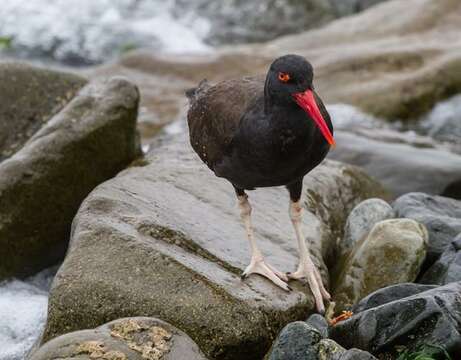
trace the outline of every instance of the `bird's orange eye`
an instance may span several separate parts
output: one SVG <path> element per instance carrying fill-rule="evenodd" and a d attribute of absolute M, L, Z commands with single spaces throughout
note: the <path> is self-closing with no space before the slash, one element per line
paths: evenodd
<path fill-rule="evenodd" d="M 279 71 L 278 78 L 280 81 L 285 83 L 289 81 L 290 79 L 290 75 L 286 73 L 280 72 Z"/>

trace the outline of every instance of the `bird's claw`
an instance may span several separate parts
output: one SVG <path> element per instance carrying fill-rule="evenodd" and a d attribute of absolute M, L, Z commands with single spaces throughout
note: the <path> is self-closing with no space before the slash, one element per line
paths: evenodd
<path fill-rule="evenodd" d="M 252 259 L 251 263 L 248 266 L 242 274 L 241 277 L 242 280 L 246 279 L 249 275 L 253 273 L 261 275 L 269 279 L 276 285 L 286 291 L 290 291 L 293 289 L 287 284 L 288 278 L 285 273 L 279 271 L 274 268 L 270 265 L 266 263 L 263 259 L 257 260 Z"/>
<path fill-rule="evenodd" d="M 290 272 L 286 274 L 289 279 L 295 279 L 299 280 L 303 279 L 307 280 L 309 287 L 313 294 L 317 310 L 319 313 L 324 314 L 325 312 L 324 300 L 330 300 L 331 296 L 325 288 L 322 281 L 319 271 L 310 259 L 306 260 L 308 261 L 301 262 L 298 268 L 294 273 L 290 273 Z"/>

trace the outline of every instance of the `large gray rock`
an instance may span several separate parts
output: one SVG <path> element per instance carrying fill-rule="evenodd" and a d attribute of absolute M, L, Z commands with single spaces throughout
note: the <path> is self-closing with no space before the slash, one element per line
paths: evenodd
<path fill-rule="evenodd" d="M 69 102 L 86 82 L 84 78 L 72 74 L 37 68 L 25 64 L 4 62 L 0 64 L 0 162 L 9 157 L 21 148 L 28 139 L 36 132 L 56 113 Z"/>
<path fill-rule="evenodd" d="M 416 191 L 432 194 L 445 194 L 449 196 L 455 196 L 461 188 L 461 155 L 452 153 L 444 149 L 414 142 L 413 138 L 409 136 L 402 136 L 397 132 L 386 130 L 373 129 L 354 132 L 336 131 L 335 136 L 338 144 L 337 149 L 329 154 L 330 158 L 362 167 L 367 173 L 380 181 L 397 196 L 410 192 Z"/>
<path fill-rule="evenodd" d="M 83 203 L 73 223 L 72 237 L 68 254 L 54 282 L 49 303 L 49 315 L 45 333 L 46 341 L 66 332 L 97 326 L 112 318 L 142 314 L 160 317 L 187 332 L 210 358 L 231 359 L 237 357 L 244 359 L 262 358 L 280 328 L 291 321 L 303 319 L 313 310 L 313 300 L 309 290 L 299 282 L 292 282 L 293 292 L 287 293 L 260 276 L 251 276 L 243 282 L 239 276 L 250 260 L 248 245 L 235 205 L 236 199 L 232 186 L 225 180 L 215 177 L 193 152 L 184 133 L 171 138 L 161 138 L 146 157 L 145 166 L 131 168 L 96 188 Z M 327 277 L 321 254 L 326 258 L 332 254 L 337 237 L 342 235 L 346 215 L 357 202 L 383 193 L 382 188 L 358 169 L 334 162 L 326 162 L 306 177 L 303 198 L 307 211 L 304 218 L 306 235 L 326 281 Z M 255 235 L 269 262 L 283 271 L 291 271 L 298 265 L 297 247 L 287 210 L 289 196 L 284 188 L 267 188 L 248 193 L 253 207 Z"/>
<path fill-rule="evenodd" d="M 78 331 L 63 335 L 48 342 L 30 356 L 28 360 L 48 360 L 52 359 L 81 360 L 101 359 L 112 360 L 207 360 L 199 348 L 185 333 L 171 325 L 155 318 L 139 317 L 114 320 L 95 329 Z"/>
<path fill-rule="evenodd" d="M 424 226 L 411 219 L 393 219 L 379 222 L 374 226 L 369 235 L 356 245 L 352 252 L 339 267 L 338 276 L 334 284 L 333 297 L 339 311 L 350 307 L 367 295 L 380 288 L 398 283 L 415 281 L 426 254 L 427 239 L 428 235 Z"/>
<path fill-rule="evenodd" d="M 429 238 L 427 256 L 425 267 L 430 265 L 436 261 L 455 237 L 461 232 L 461 201 L 439 196 L 433 196 L 422 193 L 410 193 L 400 197 L 394 202 L 393 207 L 399 217 L 411 218 L 425 225 L 429 233 Z"/>
<path fill-rule="evenodd" d="M 434 284 L 443 285 L 452 282 L 461 281 L 461 232 L 445 250 L 440 257 L 423 275 L 418 281 L 424 284 Z"/>
<path fill-rule="evenodd" d="M 385 354 L 393 358 L 399 348 L 413 348 L 421 344 L 430 344 L 443 347 L 455 358 L 461 353 L 461 336 L 459 326 L 461 322 L 461 299 L 459 295 L 461 291 L 461 283 L 456 282 L 441 287 L 437 287 L 403 299 L 388 302 L 380 306 L 374 307 L 358 313 L 351 318 L 341 322 L 330 328 L 329 335 L 333 339 L 346 348 L 356 347 L 370 352 L 377 356 L 381 355 L 385 358 Z"/>
<path fill-rule="evenodd" d="M 29 139 L 20 150 L 0 164 L 0 247 L 2 251 L 2 260 L 0 264 L 0 280 L 12 276 L 24 276 L 54 264 L 63 257 L 67 245 L 72 220 L 81 202 L 95 186 L 113 176 L 131 162 L 139 154 L 136 139 L 136 118 L 139 95 L 137 90 L 131 83 L 121 79 L 113 79 L 109 81 L 92 84 L 83 89 L 78 95 Z M 43 114 L 51 110 L 51 104 L 47 109 L 43 104 Z M 36 114 L 41 114 L 42 109 L 38 106 Z M 13 101 L 11 109 L 16 106 Z"/>

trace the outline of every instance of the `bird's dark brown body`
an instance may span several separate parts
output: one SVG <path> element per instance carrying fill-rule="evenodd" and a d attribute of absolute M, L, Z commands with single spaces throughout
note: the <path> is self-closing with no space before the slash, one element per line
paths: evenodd
<path fill-rule="evenodd" d="M 311 64 L 301 56 L 287 55 L 275 60 L 271 65 L 265 79 L 261 78 L 246 78 L 225 81 L 213 86 L 203 82 L 195 89 L 188 92 L 191 104 L 188 114 L 188 121 L 191 145 L 200 157 L 217 176 L 222 177 L 231 182 L 235 189 L 243 221 L 251 249 L 251 261 L 241 276 L 246 277 L 253 273 L 264 276 L 286 291 L 291 291 L 287 281 L 291 279 L 307 279 L 313 294 L 318 311 L 324 312 L 323 300 L 331 298 L 324 286 L 319 272 L 312 261 L 301 227 L 302 203 L 301 198 L 303 177 L 323 160 L 334 143 L 330 118 L 322 102 L 312 88 L 313 70 Z M 282 273 L 266 262 L 262 253 L 257 246 L 251 223 L 251 215 L 252 209 L 245 190 L 272 186 L 286 186 L 290 194 L 289 214 L 293 225 L 298 243 L 300 258 L 298 269 L 292 273 Z"/>
<path fill-rule="evenodd" d="M 269 104 L 265 101 L 264 80 L 256 77 L 225 81 L 211 87 L 204 84 L 196 91 L 188 116 L 191 145 L 203 161 L 220 177 L 226 178 L 237 188 L 243 189 L 287 185 L 300 179 L 322 161 L 327 154 L 330 147 L 312 119 L 294 102 L 289 106 Z M 331 131 L 332 127 L 329 116 L 320 98 L 316 95 L 316 102 Z"/>

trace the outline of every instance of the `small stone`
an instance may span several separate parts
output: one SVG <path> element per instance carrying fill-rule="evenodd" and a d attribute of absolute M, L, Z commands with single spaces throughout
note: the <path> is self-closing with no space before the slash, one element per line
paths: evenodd
<path fill-rule="evenodd" d="M 395 213 L 391 206 L 387 202 L 381 199 L 373 198 L 372 199 L 368 199 L 358 204 L 350 213 L 345 226 L 345 231 L 343 240 L 339 243 L 339 247 L 341 256 L 345 256 L 350 253 L 350 252 L 356 243 L 364 238 L 368 234 L 375 224 L 381 221 L 395 217 Z"/>
<path fill-rule="evenodd" d="M 317 360 L 317 349 L 315 345 L 322 339 L 322 335 L 313 327 L 304 322 L 298 321 L 289 324 L 283 328 L 274 343 L 268 355 L 266 356 L 268 360 Z"/>
<path fill-rule="evenodd" d="M 424 226 L 411 219 L 393 219 L 379 222 L 374 226 L 369 235 L 356 245 L 340 272 L 333 293 L 333 298 L 336 302 L 337 310 L 343 310 L 350 307 L 362 298 L 376 290 L 389 285 L 405 282 L 415 281 L 425 257 L 426 252 L 427 232 Z"/>

